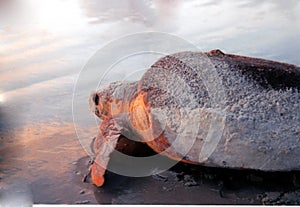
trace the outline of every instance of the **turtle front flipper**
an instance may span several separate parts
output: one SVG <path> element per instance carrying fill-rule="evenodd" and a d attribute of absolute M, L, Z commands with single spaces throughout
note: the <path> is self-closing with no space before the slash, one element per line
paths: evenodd
<path fill-rule="evenodd" d="M 114 119 L 106 119 L 101 123 L 98 135 L 95 140 L 93 145 L 93 149 L 95 153 L 95 158 L 90 168 L 90 174 L 93 185 L 94 184 L 98 187 L 102 186 L 103 185 L 105 180 L 104 177 L 105 172 L 110 158 L 110 154 L 114 151 L 121 133 L 121 129 Z"/>

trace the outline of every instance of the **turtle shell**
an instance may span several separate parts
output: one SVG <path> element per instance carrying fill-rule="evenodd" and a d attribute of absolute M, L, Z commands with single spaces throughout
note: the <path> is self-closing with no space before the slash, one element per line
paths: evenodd
<path fill-rule="evenodd" d="M 137 132 L 151 148 L 158 152 L 163 152 L 170 157 L 209 166 L 255 169 L 266 171 L 277 171 L 300 170 L 300 68 L 294 65 L 255 58 L 224 54 L 217 50 L 209 53 L 183 52 L 163 57 L 151 66 L 138 83 L 138 93 L 142 94 L 149 118 L 147 130 L 140 128 Z"/>

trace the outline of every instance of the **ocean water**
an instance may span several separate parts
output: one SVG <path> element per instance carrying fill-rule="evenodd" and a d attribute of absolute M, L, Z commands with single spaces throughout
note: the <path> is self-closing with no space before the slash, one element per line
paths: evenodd
<path fill-rule="evenodd" d="M 20 115 L 36 114 L 25 118 L 31 119 L 37 116 L 37 104 L 42 106 L 48 102 L 53 102 L 56 97 L 66 97 L 52 104 L 61 106 L 70 104 L 68 97 L 79 73 L 91 57 L 104 46 L 124 36 L 136 33 L 153 31 L 171 34 L 184 39 L 198 47 L 200 51 L 207 51 L 218 48 L 225 52 L 276 60 L 299 65 L 300 31 L 300 2 L 295 0 L 283 1 L 251 1 L 247 0 L 237 1 L 181 1 L 177 0 L 171 1 L 156 0 L 150 1 L 114 1 L 56 0 L 31 0 L 27 1 L 19 0 L 12 1 L 1 1 L 0 8 L 0 75 L 0 100 L 3 105 L 12 105 L 16 98 L 21 99 L 23 103 L 28 99 L 30 103 L 22 104 L 26 109 L 26 114 L 22 113 L 22 108 L 19 103 Z M 137 65 L 139 61 L 133 60 L 127 64 L 129 68 L 139 69 Z M 125 78 L 116 71 L 109 78 L 113 80 Z M 39 118 L 54 115 L 58 112 L 40 112 Z M 99 68 L 99 73 L 108 68 Z M 132 43 L 128 43 L 128 47 L 133 47 Z M 126 73 L 131 74 L 127 69 Z"/>

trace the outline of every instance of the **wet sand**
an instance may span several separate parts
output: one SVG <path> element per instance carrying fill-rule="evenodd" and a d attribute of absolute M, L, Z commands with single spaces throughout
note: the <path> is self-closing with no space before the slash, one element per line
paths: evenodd
<path fill-rule="evenodd" d="M 90 183 L 86 183 L 82 181 L 88 170 L 90 158 L 82 148 L 76 136 L 72 123 L 47 122 L 40 124 L 28 125 L 17 129 L 1 137 L 1 194 L 8 190 L 18 196 L 25 195 L 30 196 L 35 204 L 94 204 L 98 203 L 103 204 L 300 204 L 300 172 L 274 173 L 267 173 L 252 171 L 243 171 L 226 169 L 210 168 L 179 163 L 166 172 L 151 176 L 138 178 L 128 177 L 115 174 L 111 172 L 106 172 L 106 182 L 103 187 L 98 188 Z M 138 149 L 131 149 L 130 153 L 133 155 L 149 149 L 140 146 Z M 111 162 L 119 163 L 113 153 Z"/>
<path fill-rule="evenodd" d="M 95 202 L 92 195 L 92 192 L 86 191 L 84 195 L 81 195 L 80 192 L 85 185 L 81 182 L 79 186 L 75 181 L 76 176 L 80 174 L 76 169 L 77 160 L 86 155 L 80 144 L 76 138 L 73 123 L 45 122 L 47 123 L 28 125 L 10 132 L 2 137 L 2 145 L 0 149 L 2 157 L 1 164 L 1 171 L 2 193 L 8 190 L 19 196 L 17 192 L 22 191 L 32 199 L 34 203 L 50 204 L 53 203 L 65 203 L 72 204 L 79 200 L 88 198 L 91 202 Z"/>

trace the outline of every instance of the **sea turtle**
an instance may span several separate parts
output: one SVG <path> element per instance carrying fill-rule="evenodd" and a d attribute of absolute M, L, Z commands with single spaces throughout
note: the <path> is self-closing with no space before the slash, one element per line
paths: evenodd
<path fill-rule="evenodd" d="M 91 94 L 89 102 L 91 109 L 102 121 L 98 135 L 93 144 L 95 158 L 90 168 L 90 173 L 93 183 L 97 186 L 103 185 L 105 171 L 108 164 L 110 155 L 116 146 L 121 133 L 132 140 L 146 142 L 156 153 L 162 153 L 170 158 L 193 164 L 198 164 L 206 166 L 242 169 L 252 169 L 264 171 L 283 171 L 300 170 L 300 68 L 294 65 L 256 58 L 225 54 L 219 50 L 213 50 L 207 53 L 195 52 L 181 52 L 163 57 L 153 64 L 137 82 L 129 82 L 121 81 L 112 83 Z"/>

